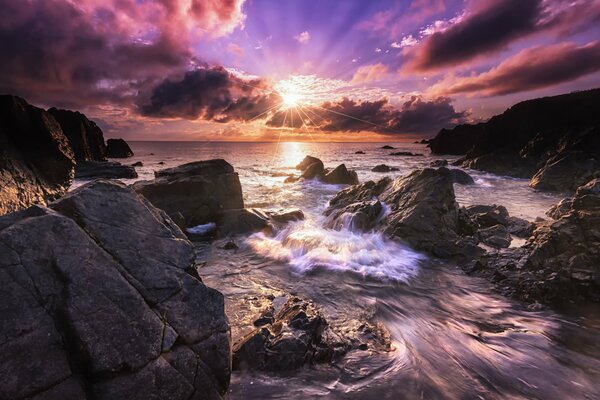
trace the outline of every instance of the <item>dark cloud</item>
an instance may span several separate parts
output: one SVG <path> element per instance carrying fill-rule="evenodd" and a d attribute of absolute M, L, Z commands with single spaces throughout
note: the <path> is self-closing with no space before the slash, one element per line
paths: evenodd
<path fill-rule="evenodd" d="M 548 46 L 541 46 L 527 49 L 506 60 L 496 67 L 479 75 L 459 77 L 450 76 L 433 86 L 430 91 L 433 95 L 449 95 L 462 93 L 471 94 L 479 94 L 488 96 L 501 95 L 542 88 L 573 80 L 588 74 L 600 71 L 600 42 L 597 41 L 583 46 L 579 46 L 573 43 L 565 43 Z"/>
<path fill-rule="evenodd" d="M 407 68 L 413 71 L 426 71 L 460 63 L 486 53 L 496 51 L 520 36 L 531 33 L 534 29 L 542 11 L 542 0 L 494 0 L 477 3 L 477 8 L 464 16 L 463 18 L 446 30 L 432 34 L 420 45 L 414 49 L 414 58 L 409 64 Z"/>
<path fill-rule="evenodd" d="M 135 0 L 83 0 L 76 2 L 68 0 L 30 0 L 26 1 L 0 0 L 3 17 L 0 24 L 0 92 L 17 94 L 39 103 L 80 108 L 90 104 L 116 104 L 131 105 L 136 93 L 160 78 L 188 69 L 191 64 L 203 64 L 194 57 L 190 40 L 199 29 L 208 34 L 230 29 L 242 20 L 241 7 L 243 0 L 232 0 L 217 2 L 192 1 L 187 11 L 175 0 L 149 0 L 142 2 Z"/>
<path fill-rule="evenodd" d="M 266 124 L 273 127 L 289 127 L 300 128 L 304 126 L 313 127 L 329 132 L 356 132 L 367 131 L 381 133 L 429 133 L 436 132 L 442 128 L 465 122 L 468 116 L 466 112 L 459 112 L 454 109 L 449 98 L 443 97 L 431 100 L 426 100 L 419 96 L 413 96 L 398 108 L 391 106 L 386 99 L 375 101 L 367 101 L 359 102 L 345 98 L 337 102 L 327 102 L 319 106 L 303 106 L 300 111 L 288 110 L 279 110 L 270 117 Z"/>
<path fill-rule="evenodd" d="M 199 68 L 195 70 L 186 72 L 182 78 L 177 80 L 167 79 L 163 81 L 151 90 L 147 100 L 143 100 L 139 108 L 141 113 L 146 116 L 173 118 L 181 118 L 194 120 L 199 118 L 218 122 L 245 121 L 252 119 L 280 102 L 281 98 L 261 79 L 245 80 L 231 73 L 221 66 L 210 68 Z"/>

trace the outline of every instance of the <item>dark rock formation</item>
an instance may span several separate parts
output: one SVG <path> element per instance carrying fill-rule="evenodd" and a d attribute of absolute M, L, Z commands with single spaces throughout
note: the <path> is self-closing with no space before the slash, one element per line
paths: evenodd
<path fill-rule="evenodd" d="M 414 153 L 410 152 L 406 152 L 402 151 L 403 152 L 394 152 L 389 154 L 392 156 L 423 156 L 423 154 Z"/>
<path fill-rule="evenodd" d="M 133 167 L 143 167 L 144 165 L 142 161 L 137 161 L 139 162 L 136 162 L 130 165 Z"/>
<path fill-rule="evenodd" d="M 463 185 L 468 185 L 473 184 L 475 183 L 473 179 L 470 175 L 463 171 L 458 169 L 450 169 L 453 179 L 454 182 Z"/>
<path fill-rule="evenodd" d="M 52 108 L 47 111 L 54 116 L 60 125 L 64 133 L 68 138 L 77 162 L 86 161 L 105 161 L 107 151 L 102 130 L 92 121 L 87 118 L 84 114 L 73 111 Z"/>
<path fill-rule="evenodd" d="M 74 175 L 74 156 L 68 140 L 55 118 L 46 111 L 32 106 L 18 96 L 2 95 L 0 101 L 0 214 L 6 213 L 28 207 L 34 204 L 44 204 L 57 198 L 66 192 L 70 185 Z"/>
<path fill-rule="evenodd" d="M 124 139 L 107 139 L 107 157 L 112 158 L 125 158 L 132 157 L 134 154 L 130 147 Z"/>
<path fill-rule="evenodd" d="M 311 156 L 307 156 L 295 167 L 302 172 L 299 178 L 294 176 L 290 176 L 284 180 L 285 183 L 291 183 L 296 182 L 301 179 L 309 180 L 314 179 L 331 184 L 354 184 L 358 183 L 358 177 L 355 171 L 351 171 L 346 168 L 345 164 L 341 164 L 331 171 L 325 169 L 323 162 L 319 159 Z"/>
<path fill-rule="evenodd" d="M 382 149 L 389 149 L 387 150 L 391 149 L 395 149 L 395 147 L 389 145 L 385 145 L 380 148 Z"/>
<path fill-rule="evenodd" d="M 365 152 L 363 151 L 357 151 L 353 154 L 365 154 Z"/>
<path fill-rule="evenodd" d="M 572 191 L 592 178 L 600 176 L 600 115 L 597 111 L 600 107 L 600 89 L 592 90 L 526 101 L 517 104 L 500 115 L 491 118 L 488 122 L 475 125 L 460 125 L 453 129 L 442 129 L 429 145 L 433 154 L 467 154 L 464 158 L 458 161 L 458 165 L 465 167 L 487 171 L 497 174 L 525 178 L 533 178 L 532 187 L 543 190 Z"/>
<path fill-rule="evenodd" d="M 260 317 L 254 323 L 258 328 L 239 340 L 233 347 L 233 368 L 237 370 L 264 370 L 284 374 L 308 364 L 333 362 L 351 350 L 372 348 L 373 350 L 385 352 L 390 350 L 391 346 L 389 335 L 381 325 L 375 326 L 367 322 L 347 330 L 352 332 L 351 336 L 343 335 L 329 325 L 323 314 L 312 302 L 296 297 L 283 297 L 273 299 L 272 306 Z"/>
<path fill-rule="evenodd" d="M 230 335 L 222 295 L 185 271 L 194 269 L 194 250 L 182 233 L 167 216 L 129 188 L 117 182 L 96 181 L 70 193 L 47 208 L 37 206 L 0 217 L 0 282 L 3 289 L 0 294 L 0 331 L 3 355 L 0 359 L 0 398 L 13 399 L 174 399 L 217 399 L 226 393 L 230 372 Z"/>
<path fill-rule="evenodd" d="M 75 178 L 80 179 L 133 179 L 138 178 L 138 174 L 133 166 L 123 165 L 117 162 L 110 162 L 106 161 L 102 162 L 92 161 L 82 161 L 77 163 L 75 170 Z"/>
<path fill-rule="evenodd" d="M 183 227 L 189 227 L 218 221 L 222 216 L 224 211 L 244 208 L 241 186 L 238 175 L 230 164 L 221 159 L 194 162 L 155 172 L 156 180 L 136 182 L 133 187 L 139 193 L 143 195 L 155 206 L 163 210 Z"/>
<path fill-rule="evenodd" d="M 430 166 L 434 168 L 444 167 L 448 165 L 448 162 L 449 161 L 440 159 L 441 160 L 435 160 L 431 162 L 430 161 Z"/>
<path fill-rule="evenodd" d="M 474 232 L 494 227 L 499 225 L 505 228 L 507 232 L 521 238 L 529 238 L 533 232 L 534 224 L 530 222 L 517 217 L 510 216 L 507 209 L 503 206 L 493 205 L 473 205 L 460 208 L 461 216 L 461 223 L 463 227 L 470 226 L 470 230 Z M 502 236 L 506 237 L 506 235 L 502 230 Z M 488 231 L 483 234 L 488 234 L 493 231 Z"/>
<path fill-rule="evenodd" d="M 390 166 L 383 164 L 381 164 L 376 166 L 370 171 L 374 172 L 378 172 L 385 173 L 394 171 L 398 171 L 399 169 L 394 167 L 390 167 Z"/>
<path fill-rule="evenodd" d="M 282 210 L 275 212 L 268 213 L 270 219 L 276 223 L 281 224 L 286 224 L 295 221 L 304 220 L 305 217 L 303 212 L 297 208 L 293 210 Z"/>
<path fill-rule="evenodd" d="M 260 231 L 270 226 L 269 223 L 269 216 L 261 211 L 256 209 L 232 209 L 223 211 L 222 215 L 217 223 L 217 235 L 223 237 L 235 234 L 240 234 Z"/>

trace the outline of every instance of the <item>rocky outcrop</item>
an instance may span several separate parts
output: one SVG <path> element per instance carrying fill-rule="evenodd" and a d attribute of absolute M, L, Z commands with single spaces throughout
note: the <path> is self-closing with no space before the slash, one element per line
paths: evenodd
<path fill-rule="evenodd" d="M 392 348 L 389 335 L 383 326 L 364 322 L 348 329 L 351 335 L 342 334 L 328 323 L 322 312 L 310 301 L 296 297 L 283 296 L 274 299 L 270 308 L 254 322 L 258 328 L 240 339 L 233 347 L 233 368 L 237 370 L 262 370 L 284 374 L 306 365 L 333 362 L 351 350 L 368 350 L 387 352 Z"/>
<path fill-rule="evenodd" d="M 453 182 L 458 184 L 465 185 L 470 185 L 475 183 L 473 179 L 470 175 L 463 171 L 459 169 L 450 169 L 450 173 L 452 174 Z"/>
<path fill-rule="evenodd" d="M 130 147 L 124 139 L 108 139 L 106 145 L 106 151 L 107 157 L 112 158 L 125 158 L 132 157 L 134 154 Z"/>
<path fill-rule="evenodd" d="M 70 193 L 47 208 L 37 206 L 0 217 L 0 312 L 0 332 L 3 355 L 0 359 L 0 398 L 13 399 L 184 399 L 218 399 L 226 392 L 230 373 L 230 332 L 224 309 L 224 297 L 194 277 L 194 250 L 181 232 L 166 215 L 121 183 L 107 181 L 95 181 Z"/>
<path fill-rule="evenodd" d="M 68 140 L 57 121 L 50 113 L 29 104 L 24 100 L 16 96 L 2 95 L 0 101 L 0 214 L 22 209 L 35 204 L 44 204 L 57 198 L 66 192 L 70 185 L 74 175 L 74 156 Z"/>
<path fill-rule="evenodd" d="M 73 111 L 52 108 L 47 111 L 54 116 L 60 125 L 64 134 L 67 136 L 74 153 L 76 162 L 87 161 L 105 161 L 107 151 L 102 130 L 92 121 L 87 118 L 84 114 Z"/>
<path fill-rule="evenodd" d="M 429 144 L 433 154 L 465 154 L 465 157 L 456 163 L 461 166 L 491 172 L 496 174 L 525 178 L 533 178 L 531 184 L 535 189 L 559 191 L 572 191 L 592 178 L 600 176 L 600 115 L 597 111 L 600 107 L 600 89 L 585 91 L 521 102 L 485 123 L 474 125 L 460 125 L 453 129 L 443 129 Z"/>
<path fill-rule="evenodd" d="M 238 175 L 230 164 L 221 159 L 194 162 L 155 172 L 155 180 L 137 182 L 132 186 L 137 192 L 143 195 L 155 206 L 165 211 L 180 227 L 190 227 L 218 221 L 226 210 L 243 209 L 244 205 L 241 186 Z"/>
<path fill-rule="evenodd" d="M 371 169 L 372 172 L 378 172 L 385 173 L 394 171 L 398 171 L 400 169 L 393 167 L 391 167 L 385 164 L 380 164 Z"/>
<path fill-rule="evenodd" d="M 435 168 L 444 167 L 448 165 L 448 162 L 449 161 L 440 159 L 441 160 L 435 160 L 430 162 L 430 166 L 433 168 Z"/>
<path fill-rule="evenodd" d="M 528 302 L 538 302 L 561 306 L 568 302 L 589 301 L 600 302 L 600 180 L 596 179 L 577 189 L 574 197 L 561 202 L 559 207 L 554 207 L 550 213 L 555 219 L 551 221 L 544 221 L 537 223 L 531 236 L 523 247 L 504 252 L 488 254 L 473 266 L 472 272 L 487 276 L 497 283 L 502 292 Z"/>
<path fill-rule="evenodd" d="M 407 156 L 411 157 L 418 156 L 423 156 L 423 154 L 414 153 L 410 152 L 402 151 L 400 152 L 396 152 L 390 153 L 390 156 Z"/>
<path fill-rule="evenodd" d="M 138 174 L 133 166 L 124 165 L 117 162 L 110 162 L 106 161 L 102 162 L 94 161 L 82 161 L 77 163 L 75 170 L 75 179 L 134 179 L 138 178 Z"/>
<path fill-rule="evenodd" d="M 341 164 L 332 170 L 325 169 L 323 162 L 319 159 L 311 156 L 307 156 L 295 167 L 302 172 L 301 173 L 300 177 L 290 176 L 284 181 L 287 183 L 291 183 L 296 182 L 301 179 L 310 180 L 314 179 L 331 184 L 349 184 L 349 185 L 358 183 L 358 177 L 355 171 L 348 170 L 345 164 Z"/>

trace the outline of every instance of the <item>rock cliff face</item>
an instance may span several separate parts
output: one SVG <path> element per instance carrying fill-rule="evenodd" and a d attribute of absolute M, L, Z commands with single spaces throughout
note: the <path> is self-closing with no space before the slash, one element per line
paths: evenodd
<path fill-rule="evenodd" d="M 498 174 L 524 178 L 532 178 L 531 186 L 540 190 L 573 191 L 579 186 L 600 175 L 600 112 L 600 88 L 587 91 L 525 101 L 517 104 L 500 115 L 491 118 L 488 122 L 475 125 L 460 125 L 453 129 L 444 129 L 428 144 L 433 154 L 465 154 L 464 158 L 458 161 L 459 166 L 482 170 Z"/>
<path fill-rule="evenodd" d="M 87 118 L 84 114 L 73 111 L 52 108 L 47 111 L 54 116 L 59 123 L 64 133 L 68 138 L 74 153 L 76 162 L 87 161 L 104 161 L 106 158 L 106 147 L 102 130 L 92 121 Z"/>
<path fill-rule="evenodd" d="M 134 154 L 130 147 L 124 139 L 107 139 L 107 148 L 106 153 L 107 157 L 114 158 L 125 158 L 132 157 Z"/>
<path fill-rule="evenodd" d="M 50 113 L 30 105 L 24 100 L 15 96 L 5 95 L 0 97 L 0 188 L 0 214 L 22 209 L 35 204 L 44 204 L 57 198 L 66 192 L 73 178 L 75 161 L 72 149 L 58 122 Z"/>
<path fill-rule="evenodd" d="M 0 360 L 0 399 L 219 399 L 227 390 L 230 372 L 230 332 L 224 309 L 223 295 L 200 282 L 195 271 L 193 248 L 172 221 L 131 189 L 117 182 L 97 181 L 72 192 L 47 208 L 36 206 L 0 217 L 0 329 L 3 355 Z"/>

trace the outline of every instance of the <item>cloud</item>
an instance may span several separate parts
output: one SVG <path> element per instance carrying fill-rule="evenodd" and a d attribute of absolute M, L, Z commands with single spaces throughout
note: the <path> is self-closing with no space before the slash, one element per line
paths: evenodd
<path fill-rule="evenodd" d="M 142 115 L 163 118 L 180 118 L 192 120 L 200 119 L 218 122 L 241 121 L 248 121 L 281 102 L 281 98 L 275 93 L 266 82 L 260 79 L 246 80 L 230 72 L 222 67 L 202 67 L 185 73 L 180 79 L 165 79 L 139 100 L 139 110 Z"/>
<path fill-rule="evenodd" d="M 309 32 L 307 31 L 305 31 L 293 37 L 295 38 L 294 39 L 303 44 L 308 43 L 311 37 Z"/>
<path fill-rule="evenodd" d="M 241 47 L 238 45 L 234 43 L 229 43 L 228 48 L 227 46 L 228 52 L 229 52 L 240 58 L 243 58 L 245 54 L 245 50 Z"/>
<path fill-rule="evenodd" d="M 356 72 L 353 77 L 351 82 L 355 84 L 381 80 L 383 78 L 388 75 L 389 71 L 388 67 L 383 64 L 379 63 L 377 64 L 361 66 Z"/>
<path fill-rule="evenodd" d="M 466 122 L 468 118 L 467 112 L 457 112 L 452 105 L 450 99 L 441 97 L 433 100 L 426 100 L 419 96 L 412 96 L 398 108 L 391 106 L 386 99 L 374 101 L 357 101 L 346 98 L 336 102 L 326 102 L 319 106 L 312 106 L 302 107 L 301 112 L 296 114 L 294 118 L 290 116 L 294 111 L 278 110 L 266 122 L 267 126 L 276 127 L 292 127 L 298 129 L 304 126 L 318 129 L 327 132 L 375 132 L 385 134 L 435 133 L 442 128 Z"/>
<path fill-rule="evenodd" d="M 36 0 L 22 1 L 0 0 L 0 8 L 11 17 L 0 20 L 0 91 L 21 95 L 34 102 L 82 109 L 91 104 L 115 104 L 130 105 L 138 92 L 154 81 L 175 72 L 189 69 L 191 65 L 203 65 L 193 48 L 199 38 L 210 38 L 225 35 L 242 24 L 245 17 L 242 11 L 243 0 L 212 1 L 194 0 L 183 2 L 172 0 L 82 0 Z"/>
<path fill-rule="evenodd" d="M 564 43 L 547 46 L 542 46 L 526 49 L 504 61 L 496 67 L 479 75 L 458 77 L 450 75 L 430 88 L 429 93 L 433 95 L 445 95 L 462 94 L 491 96 L 496 95 L 502 95 L 547 87 L 576 79 L 580 77 L 600 70 L 600 42 L 596 41 L 582 46 L 572 43 Z"/>
<path fill-rule="evenodd" d="M 493 0 L 476 3 L 464 18 L 447 29 L 433 33 L 419 46 L 415 48 L 412 61 L 407 66 L 408 70 L 415 72 L 422 72 L 458 64 L 478 56 L 498 50 L 517 38 L 531 32 L 535 27 L 542 8 L 542 0 L 517 1 L 511 0 Z"/>

